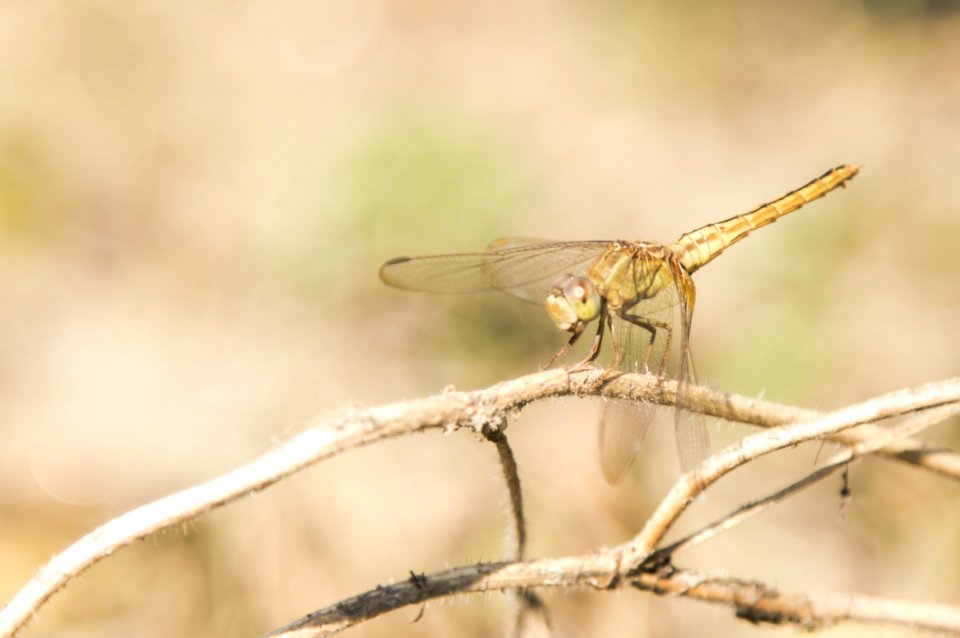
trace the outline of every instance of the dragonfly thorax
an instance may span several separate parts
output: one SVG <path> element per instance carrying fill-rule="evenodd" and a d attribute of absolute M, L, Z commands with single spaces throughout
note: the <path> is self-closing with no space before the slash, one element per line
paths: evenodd
<path fill-rule="evenodd" d="M 602 303 L 600 294 L 589 278 L 567 274 L 559 277 L 554 283 L 545 301 L 546 310 L 550 317 L 561 330 L 573 333 L 580 333 L 586 324 L 598 317 L 601 311 Z"/>

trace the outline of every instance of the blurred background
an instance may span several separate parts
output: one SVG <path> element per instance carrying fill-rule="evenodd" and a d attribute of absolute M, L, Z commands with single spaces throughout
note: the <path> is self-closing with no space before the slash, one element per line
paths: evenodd
<path fill-rule="evenodd" d="M 222 3 L 13 1 L 0 4 L 0 568 L 0 601 L 10 598 L 49 557 L 114 515 L 242 465 L 330 412 L 439 393 L 447 384 L 469 390 L 539 369 L 564 341 L 540 309 L 505 296 L 440 297 L 389 290 L 376 277 L 381 262 L 397 255 L 480 249 L 497 236 L 671 241 L 682 233 L 770 200 L 843 162 L 865 165 L 851 186 L 752 236 L 696 274 L 699 296 L 692 337 L 701 380 L 723 390 L 826 410 L 960 371 L 960 14 L 949 0 L 778 3 L 649 1 L 446 3 L 429 0 L 334 0 Z M 392 579 L 502 556 L 506 500 L 493 446 L 462 432 L 392 441 L 334 458 L 262 493 L 124 550 L 95 566 L 51 601 L 23 635 L 250 636 Z M 960 602 L 959 485 L 893 462 L 868 459 L 852 469 L 853 502 L 841 512 L 838 479 L 827 482 L 675 560 L 680 566 L 765 580 L 787 591 L 845 590 L 928 601 Z M 595 451 L 600 401 L 567 399 L 532 406 L 510 425 L 530 515 L 531 556 L 579 553 L 624 541 L 636 531 L 679 473 L 667 418 L 653 429 L 630 477 L 615 487 L 604 483 Z M 780 630 L 748 626 L 724 608 L 630 592 L 544 591 L 558 636 L 772 635 Z M 403 609 L 352 631 L 357 636 L 483 636 L 500 634 L 505 620 L 502 594 L 433 602 L 415 625 L 416 609 Z M 725 479 L 681 522 L 684 531 L 812 470 L 821 450 L 815 445 L 775 456 Z M 715 450 L 749 432 L 744 427 L 712 424 Z M 933 442 L 959 444 L 956 419 L 925 434 Z M 843 625 L 825 636 L 875 635 L 875 629 Z"/>

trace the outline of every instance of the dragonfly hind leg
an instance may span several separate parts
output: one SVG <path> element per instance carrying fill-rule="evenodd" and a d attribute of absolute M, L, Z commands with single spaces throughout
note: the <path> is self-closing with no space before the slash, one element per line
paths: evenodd
<path fill-rule="evenodd" d="M 644 330 L 650 335 L 650 339 L 645 350 L 642 365 L 642 371 L 646 374 L 650 374 L 650 360 L 653 355 L 654 348 L 659 331 L 663 331 L 665 335 L 665 344 L 660 359 L 656 364 L 656 376 L 663 376 L 666 369 L 666 362 L 669 356 L 672 339 L 673 327 L 668 323 L 622 312 L 620 316 L 623 320 Z"/>

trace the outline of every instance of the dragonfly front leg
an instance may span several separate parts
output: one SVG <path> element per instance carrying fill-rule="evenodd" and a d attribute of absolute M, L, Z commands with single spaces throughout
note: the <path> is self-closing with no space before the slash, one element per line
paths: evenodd
<path fill-rule="evenodd" d="M 605 321 L 609 321 L 609 313 L 603 312 L 600 318 L 597 331 L 592 345 L 586 357 L 575 365 L 572 370 L 576 371 L 587 367 L 596 359 L 599 354 L 603 337 Z M 553 366 L 553 364 L 567 354 L 571 348 L 579 339 L 584 332 L 581 330 L 573 334 L 567 344 L 554 355 L 548 364 L 548 368 Z"/>
<path fill-rule="evenodd" d="M 605 323 L 609 321 L 609 315 L 604 311 L 599 319 L 597 332 L 590 350 L 584 359 L 581 360 L 574 368 L 574 370 L 582 369 L 588 367 L 592 362 L 596 360 L 600 352 L 604 331 Z"/>
<path fill-rule="evenodd" d="M 578 332 L 573 334 L 569 341 L 552 357 L 546 367 L 549 368 L 553 366 L 557 361 L 567 354 L 573 345 L 575 344 L 582 334 L 582 332 Z"/>

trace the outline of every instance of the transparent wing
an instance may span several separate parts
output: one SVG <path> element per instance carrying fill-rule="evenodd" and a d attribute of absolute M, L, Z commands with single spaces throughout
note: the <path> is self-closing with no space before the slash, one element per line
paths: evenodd
<path fill-rule="evenodd" d="M 629 318 L 615 317 L 612 339 L 621 349 L 620 369 L 626 372 L 664 374 L 672 337 L 672 316 L 677 305 L 676 296 L 670 291 L 665 291 L 652 299 L 644 300 L 629 310 Z M 635 459 L 649 426 L 656 414 L 657 408 L 654 404 L 612 398 L 605 403 L 600 428 L 600 460 L 605 479 L 613 485 L 624 477 Z"/>
<path fill-rule="evenodd" d="M 624 478 L 639 451 L 644 438 L 656 411 L 652 404 L 621 399 L 608 399 L 604 405 L 599 431 L 599 448 L 601 468 L 608 483 L 615 484 Z M 619 368 L 628 372 L 641 372 L 640 361 L 650 342 L 648 335 L 632 324 L 621 320 L 615 320 L 611 338 L 620 344 L 623 353 Z"/>
<path fill-rule="evenodd" d="M 681 352 L 681 372 L 678 377 L 677 406 L 675 413 L 675 428 L 678 452 L 681 466 L 684 471 L 689 471 L 697 467 L 706 457 L 709 451 L 709 433 L 704 416 L 700 413 L 685 408 L 684 405 L 691 405 L 690 390 L 696 383 L 692 357 L 688 345 L 685 353 Z"/>
<path fill-rule="evenodd" d="M 575 241 L 567 242 L 539 240 L 528 238 L 508 238 L 495 241 L 486 251 L 397 258 L 388 261 L 380 268 L 380 277 L 386 284 L 404 289 L 442 293 L 469 293 L 498 290 L 535 303 L 542 303 L 556 275 L 565 272 L 574 274 L 586 269 L 590 262 L 608 246 L 607 241 Z"/>
<path fill-rule="evenodd" d="M 656 376 L 667 377 L 671 368 L 677 379 L 677 407 L 674 412 L 676 443 L 681 466 L 685 472 L 694 468 L 706 457 L 709 447 L 709 436 L 704 416 L 683 407 L 691 405 L 690 392 L 695 383 L 695 372 L 689 344 L 690 323 L 694 298 L 693 282 L 684 274 L 678 274 L 678 286 L 668 288 L 652 298 L 643 300 L 616 318 L 614 332 L 622 350 L 620 369 L 630 372 L 648 372 Z M 600 429 L 600 449 L 601 465 L 606 478 L 611 484 L 619 481 L 629 470 L 656 411 L 655 406 L 645 403 L 610 399 L 605 406 Z M 672 350 L 676 350 L 674 365 L 670 365 Z"/>
<path fill-rule="evenodd" d="M 601 466 L 605 479 L 611 484 L 617 484 L 627 473 L 640 449 L 643 440 L 655 413 L 654 405 L 640 403 L 635 403 L 620 399 L 610 399 L 604 406 L 600 430 L 600 456 Z"/>
<path fill-rule="evenodd" d="M 695 468 L 706 458 L 710 446 L 708 429 L 704 415 L 686 408 L 692 404 L 690 396 L 691 389 L 696 383 L 696 374 L 689 341 L 695 293 L 692 281 L 684 271 L 677 278 L 677 292 L 679 304 L 680 344 L 680 352 L 675 419 L 675 432 L 681 468 L 686 472 Z"/>

